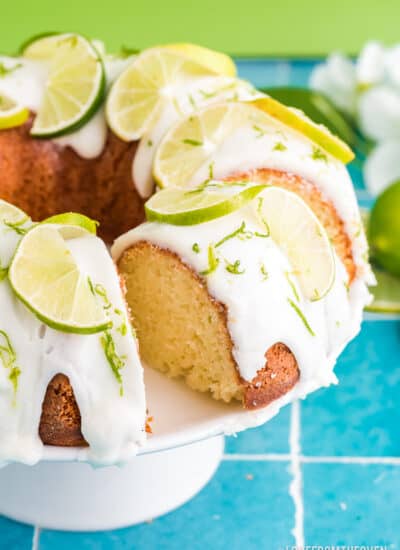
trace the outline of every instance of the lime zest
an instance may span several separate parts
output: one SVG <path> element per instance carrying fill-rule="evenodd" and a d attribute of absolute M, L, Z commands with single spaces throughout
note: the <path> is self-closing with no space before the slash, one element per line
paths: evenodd
<path fill-rule="evenodd" d="M 218 268 L 220 261 L 215 252 L 215 247 L 211 243 L 208 247 L 208 268 L 200 272 L 201 275 L 206 276 L 212 274 Z"/>
<path fill-rule="evenodd" d="M 2 267 L 0 263 L 0 282 L 1 282 L 6 279 L 6 278 L 8 275 L 8 267 Z"/>
<path fill-rule="evenodd" d="M 119 393 L 122 398 L 124 394 L 123 381 L 121 373 L 121 370 L 125 367 L 126 357 L 122 356 L 117 353 L 116 348 L 115 342 L 111 334 L 110 330 L 106 330 L 100 337 L 100 341 L 106 358 L 109 365 L 119 385 Z"/>
<path fill-rule="evenodd" d="M 261 264 L 260 269 L 263 279 L 263 281 L 267 280 L 269 278 L 269 274 L 264 264 Z"/>
<path fill-rule="evenodd" d="M 9 370 L 9 374 L 8 377 L 13 386 L 14 392 L 14 398 L 16 394 L 18 387 L 18 381 L 21 371 L 17 363 L 17 356 L 14 348 L 8 335 L 4 330 L 0 330 L 0 360 L 3 365 L 3 367 Z"/>
<path fill-rule="evenodd" d="M 9 221 L 3 220 L 3 224 L 9 228 L 15 231 L 18 235 L 22 236 L 26 234 L 29 230 L 31 228 L 27 228 L 21 227 L 25 224 L 30 220 L 29 216 L 26 215 L 25 217 L 18 221 L 13 222 Z"/>
<path fill-rule="evenodd" d="M 297 314 L 303 323 L 305 327 L 312 336 L 315 336 L 315 334 L 302 311 L 300 309 L 294 301 L 287 297 L 287 301 Z"/>
<path fill-rule="evenodd" d="M 201 252 L 199 244 L 197 242 L 192 245 L 192 251 L 196 253 L 197 254 Z"/>
<path fill-rule="evenodd" d="M 287 281 L 291 288 L 295 298 L 298 301 L 296 302 L 300 302 L 300 298 L 298 293 L 296 287 L 290 277 L 290 273 L 287 271 L 286 270 L 285 275 Z"/>
<path fill-rule="evenodd" d="M 229 273 L 237 275 L 245 274 L 245 270 L 244 267 L 241 271 L 240 266 L 241 263 L 240 260 L 236 260 L 236 261 L 232 263 L 225 259 L 226 266 L 225 268 Z"/>
<path fill-rule="evenodd" d="M 281 141 L 277 141 L 274 146 L 273 149 L 273 151 L 283 151 L 287 150 L 287 146 L 282 142 Z"/>
<path fill-rule="evenodd" d="M 318 160 L 328 163 L 328 156 L 322 150 L 322 149 L 316 146 L 313 146 L 313 148 L 311 158 L 314 160 Z"/>

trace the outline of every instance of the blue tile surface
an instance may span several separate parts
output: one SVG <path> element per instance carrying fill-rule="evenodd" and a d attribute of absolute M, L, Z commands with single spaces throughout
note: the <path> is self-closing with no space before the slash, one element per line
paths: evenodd
<path fill-rule="evenodd" d="M 339 388 L 331 387 L 317 392 L 309 397 L 302 405 L 302 450 L 304 455 L 365 456 L 400 456 L 400 410 L 398 403 L 400 392 L 400 326 L 398 321 L 369 321 L 364 323 L 362 331 L 357 338 L 350 343 L 340 358 L 336 370 L 340 383 Z"/>
<path fill-rule="evenodd" d="M 12 521 L 0 516 L 0 550 L 24 550 L 32 548 L 33 532 L 33 528 L 29 526 Z"/>
<path fill-rule="evenodd" d="M 300 454 L 298 466 L 299 498 L 304 507 L 304 518 L 296 516 L 306 544 L 326 545 L 386 545 L 385 550 L 400 548 L 399 496 L 400 492 L 400 460 L 388 458 L 400 456 L 400 408 L 398 404 L 400 385 L 399 351 L 400 337 L 400 321 L 369 316 L 356 340 L 348 346 L 338 364 L 339 387 L 321 390 L 300 404 Z M 296 521 L 294 502 L 288 491 L 292 479 L 287 458 L 292 407 L 287 407 L 267 425 L 227 439 L 226 451 L 229 455 L 207 487 L 184 507 L 152 522 L 127 529 L 102 533 L 65 533 L 42 530 L 33 544 L 33 528 L 0 518 L 0 550 L 82 550 L 105 550 L 212 549 L 280 550 L 295 543 L 292 531 Z M 257 86 L 306 86 L 316 60 L 240 59 L 238 63 L 240 76 L 251 80 Z M 360 204 L 370 208 L 372 200 L 364 188 L 360 169 L 354 164 L 350 168 Z M 377 463 L 364 465 L 365 457 Z M 276 454 L 282 454 L 281 460 L 276 460 Z M 252 455 L 258 455 L 257 460 L 251 460 Z"/>
<path fill-rule="evenodd" d="M 230 437 L 226 439 L 225 452 L 231 454 L 237 453 L 242 454 L 252 453 L 256 454 L 261 453 L 278 453 L 285 454 L 289 452 L 290 405 L 281 410 L 279 414 L 266 424 L 258 428 L 248 430 L 240 433 L 235 437 Z"/>
<path fill-rule="evenodd" d="M 400 480 L 400 468 L 386 465 L 370 465 L 304 464 L 303 469 L 304 474 L 305 528 L 305 542 L 309 545 L 360 545 L 371 546 L 380 545 L 397 550 L 400 546 L 400 526 L 398 509 Z"/>
<path fill-rule="evenodd" d="M 40 535 L 40 550 L 68 550 L 73 549 L 120 550 L 129 548 L 152 549 L 156 550 L 160 548 L 201 550 L 205 548 L 239 550 L 243 548 L 277 550 L 295 543 L 291 531 L 294 516 L 293 501 L 289 496 L 288 489 L 291 478 L 286 463 L 246 462 L 229 462 L 223 462 L 215 476 L 206 488 L 184 507 L 152 522 L 135 527 L 103 534 L 94 534 L 80 535 L 46 531 Z"/>

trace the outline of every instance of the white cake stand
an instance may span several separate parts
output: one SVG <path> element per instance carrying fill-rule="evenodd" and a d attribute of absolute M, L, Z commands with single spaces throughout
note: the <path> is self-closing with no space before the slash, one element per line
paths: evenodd
<path fill-rule="evenodd" d="M 136 458 L 123 467 L 110 467 L 95 469 L 85 462 L 85 449 L 68 449 L 57 447 L 46 447 L 45 460 L 32 467 L 19 464 L 12 464 L 0 470 L 0 514 L 16 520 L 46 528 L 83 531 L 113 529 L 136 524 L 169 512 L 189 500 L 211 479 L 223 455 L 223 436 L 262 424 L 276 414 L 280 407 L 291 400 L 291 392 L 262 411 L 244 411 L 240 405 L 226 405 L 215 401 L 208 396 L 191 391 L 182 382 L 170 380 L 152 369 L 145 369 L 145 374 L 149 412 L 154 418 L 152 425 L 154 434 Z"/>

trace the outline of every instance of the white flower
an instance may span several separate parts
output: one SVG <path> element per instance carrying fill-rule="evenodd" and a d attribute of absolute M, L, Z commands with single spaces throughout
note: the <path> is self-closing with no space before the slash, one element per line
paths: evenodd
<path fill-rule="evenodd" d="M 361 94 L 358 105 L 358 114 L 360 127 L 363 133 L 368 137 L 376 141 L 381 141 L 394 138 L 400 138 L 400 91 L 389 85 L 385 84 L 381 84 L 371 88 Z"/>
<path fill-rule="evenodd" d="M 320 65 L 315 68 L 311 76 L 310 83 L 311 88 L 324 94 L 340 109 L 350 114 L 354 114 L 355 110 L 356 90 L 356 72 L 353 63 L 347 58 L 339 53 L 333 53 L 328 58 L 326 63 Z"/>
<path fill-rule="evenodd" d="M 356 77 L 358 90 L 375 85 L 383 81 L 385 76 L 385 49 L 379 42 L 369 42 L 364 47 L 356 63 Z"/>
<path fill-rule="evenodd" d="M 380 194 L 383 190 L 391 184 L 400 179 L 400 139 L 395 140 L 388 140 L 377 145 L 373 151 L 368 157 L 364 165 L 364 177 L 367 188 L 373 196 Z"/>

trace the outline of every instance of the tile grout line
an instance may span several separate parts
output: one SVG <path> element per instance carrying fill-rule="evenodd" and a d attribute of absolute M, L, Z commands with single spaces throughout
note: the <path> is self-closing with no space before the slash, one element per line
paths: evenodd
<path fill-rule="evenodd" d="M 391 465 L 400 466 L 400 457 L 388 456 L 331 456 L 311 456 L 299 455 L 299 460 L 301 464 L 345 464 L 374 465 Z M 223 456 L 223 461 L 249 461 L 278 462 L 289 462 L 292 458 L 292 454 L 278 453 L 268 453 L 250 454 L 230 453 Z"/>
<path fill-rule="evenodd" d="M 41 530 L 40 527 L 36 526 L 34 528 L 32 540 L 32 550 L 39 550 L 39 543 Z"/>
<path fill-rule="evenodd" d="M 291 461 L 291 466 L 292 480 L 289 489 L 289 493 L 293 500 L 295 511 L 295 523 L 292 532 L 294 536 L 296 548 L 304 548 L 304 507 L 303 500 L 302 483 L 300 435 L 301 431 L 300 414 L 300 402 L 297 400 L 292 403 L 289 441 Z"/>

